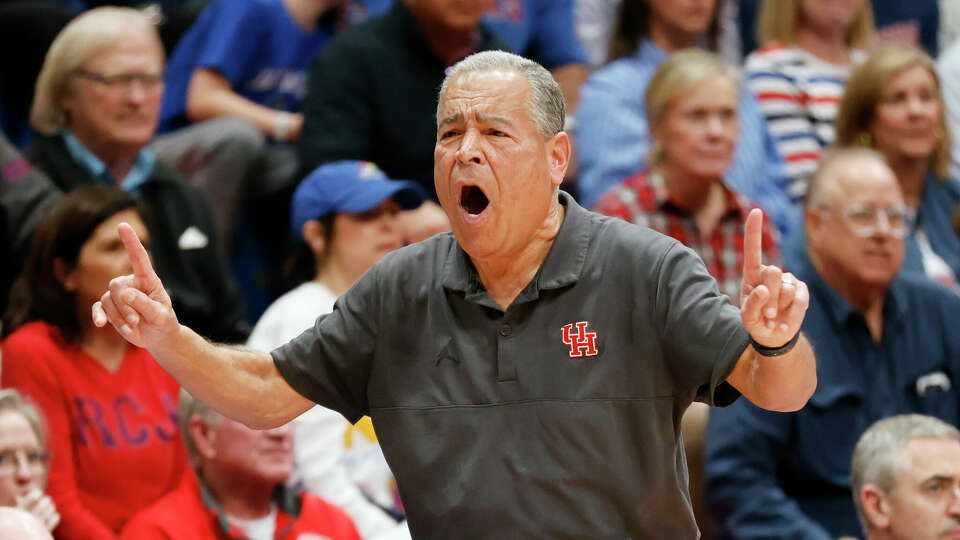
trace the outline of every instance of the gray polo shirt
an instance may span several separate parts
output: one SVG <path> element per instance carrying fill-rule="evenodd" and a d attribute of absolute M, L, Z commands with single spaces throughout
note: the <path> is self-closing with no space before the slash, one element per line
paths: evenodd
<path fill-rule="evenodd" d="M 739 394 L 724 381 L 750 340 L 737 311 L 721 293 L 696 254 L 674 240 L 653 231 L 587 211 L 561 191 L 566 216 L 550 252 L 536 276 L 504 312 L 484 290 L 467 255 L 448 233 L 388 254 L 339 299 L 333 312 L 318 319 L 314 327 L 272 353 L 281 374 L 300 394 L 353 420 L 370 413 L 386 458 L 396 476 L 412 534 L 418 538 L 694 538 L 697 532 L 688 494 L 686 464 L 679 432 L 681 416 L 693 399 L 725 406 Z"/>

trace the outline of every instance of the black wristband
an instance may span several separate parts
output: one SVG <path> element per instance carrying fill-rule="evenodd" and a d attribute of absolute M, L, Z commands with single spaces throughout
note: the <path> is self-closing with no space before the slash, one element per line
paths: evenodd
<path fill-rule="evenodd" d="M 768 347 L 760 344 L 751 338 L 752 346 L 759 355 L 767 357 L 774 357 L 783 355 L 791 351 L 798 342 L 800 334 L 799 329 L 798 331 L 791 340 L 779 347 Z"/>

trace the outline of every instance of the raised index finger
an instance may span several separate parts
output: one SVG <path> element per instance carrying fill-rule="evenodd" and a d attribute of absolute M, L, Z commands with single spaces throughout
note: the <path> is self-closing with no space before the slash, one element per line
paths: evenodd
<path fill-rule="evenodd" d="M 121 222 L 118 226 L 118 232 L 121 239 L 130 258 L 134 275 L 141 287 L 158 279 L 151 263 L 149 255 L 131 226 L 125 222 Z"/>
<path fill-rule="evenodd" d="M 755 282 L 759 278 L 762 262 L 762 233 L 763 215 L 761 209 L 755 208 L 748 215 L 745 226 L 744 245 L 744 264 L 743 271 L 744 279 L 751 283 Z"/>

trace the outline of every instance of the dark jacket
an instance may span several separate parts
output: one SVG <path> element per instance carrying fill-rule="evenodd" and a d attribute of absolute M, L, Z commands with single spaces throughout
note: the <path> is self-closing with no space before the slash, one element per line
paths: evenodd
<path fill-rule="evenodd" d="M 170 296 L 179 321 L 211 340 L 236 343 L 245 341 L 250 328 L 245 320 L 241 296 L 225 262 L 224 253 L 219 244 L 209 205 L 202 195 L 186 182 L 175 170 L 158 162 L 146 183 L 139 187 L 134 194 L 145 202 L 150 210 L 151 253 L 155 269 Z M 24 152 L 34 165 L 48 174 L 54 184 L 65 192 L 84 184 L 98 181 L 80 164 L 73 160 L 61 136 L 39 136 Z"/>
<path fill-rule="evenodd" d="M 5 311 L 11 285 L 23 266 L 30 239 L 36 227 L 60 196 L 60 192 L 43 173 L 32 167 L 14 146 L 0 133 L 0 243 L 0 289 L 0 313 Z"/>

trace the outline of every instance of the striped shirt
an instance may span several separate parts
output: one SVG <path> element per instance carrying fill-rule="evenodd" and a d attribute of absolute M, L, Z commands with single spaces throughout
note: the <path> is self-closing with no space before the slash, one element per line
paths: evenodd
<path fill-rule="evenodd" d="M 802 49 L 777 43 L 772 43 L 750 54 L 745 63 L 748 83 L 756 97 L 778 150 L 786 163 L 786 172 L 790 180 L 788 192 L 793 201 L 799 202 L 805 194 L 807 178 L 816 170 L 823 149 L 833 143 L 835 138 L 834 122 L 851 67 L 831 64 Z M 865 59 L 864 51 L 856 50 L 851 54 L 854 66 Z"/>

